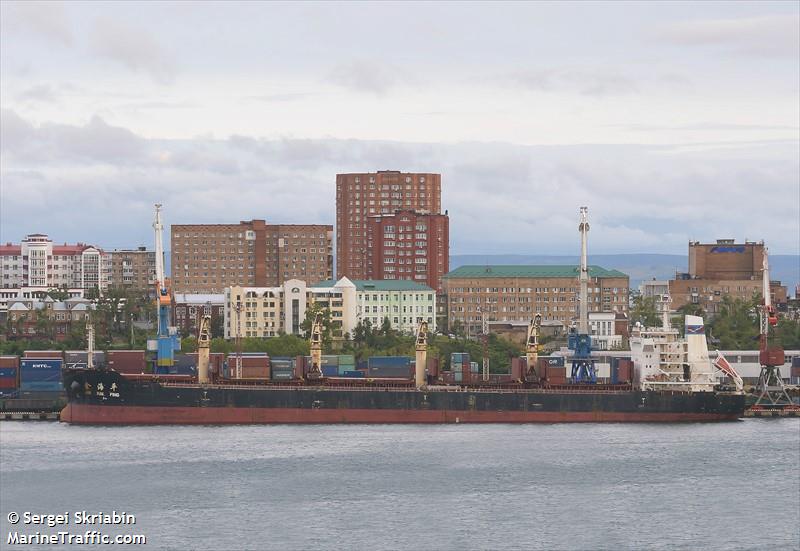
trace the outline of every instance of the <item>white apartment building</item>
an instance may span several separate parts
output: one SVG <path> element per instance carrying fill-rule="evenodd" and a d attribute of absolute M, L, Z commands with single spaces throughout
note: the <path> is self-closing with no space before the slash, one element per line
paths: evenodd
<path fill-rule="evenodd" d="M 375 328 L 380 327 L 386 317 L 392 328 L 405 333 L 415 333 L 420 321 L 426 321 L 431 332 L 436 332 L 435 291 L 429 287 L 411 281 L 397 280 L 377 281 L 365 280 L 351 281 L 345 277 L 337 281 L 329 280 L 310 287 L 300 280 L 289 280 L 279 287 L 230 287 L 225 290 L 225 338 L 234 338 L 238 335 L 242 337 L 273 337 L 281 333 L 300 334 L 306 311 L 311 304 L 319 304 L 331 310 L 335 337 L 342 337 L 353 332 L 359 322 L 368 322 Z"/>

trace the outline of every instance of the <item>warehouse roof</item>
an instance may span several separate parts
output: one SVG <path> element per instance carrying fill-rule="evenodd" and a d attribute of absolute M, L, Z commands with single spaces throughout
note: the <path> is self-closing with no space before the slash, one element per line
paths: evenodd
<path fill-rule="evenodd" d="M 433 289 L 425 285 L 413 281 L 405 280 L 352 280 L 358 291 L 422 291 L 433 292 Z M 313 285 L 312 287 L 333 287 L 339 282 L 332 280 L 327 280 Z"/>
<path fill-rule="evenodd" d="M 575 265 L 465 265 L 449 272 L 443 278 L 506 278 L 510 277 L 531 278 L 576 278 L 579 274 L 579 266 Z M 597 266 L 589 265 L 589 277 L 629 277 L 618 270 L 610 270 Z"/>

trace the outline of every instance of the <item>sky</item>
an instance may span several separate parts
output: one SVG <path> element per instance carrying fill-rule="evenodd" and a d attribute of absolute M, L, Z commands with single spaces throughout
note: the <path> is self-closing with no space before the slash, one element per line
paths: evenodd
<path fill-rule="evenodd" d="M 796 2 L 313 3 L 113 2 L 36 3 L 3 1 L 0 8 L 0 240 L 17 242 L 28 233 L 47 233 L 57 242 L 90 242 L 109 249 L 152 245 L 153 202 L 163 203 L 164 223 L 227 223 L 258 218 L 277 223 L 335 223 L 335 174 L 392 170 L 442 173 L 442 205 L 450 214 L 451 253 L 578 254 L 578 208 L 589 206 L 591 253 L 686 253 L 688 240 L 764 240 L 774 254 L 800 254 L 800 5 Z"/>

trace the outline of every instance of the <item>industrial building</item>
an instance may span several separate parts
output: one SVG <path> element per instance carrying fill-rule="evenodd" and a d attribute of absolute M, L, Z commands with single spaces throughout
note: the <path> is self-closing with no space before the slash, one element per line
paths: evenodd
<path fill-rule="evenodd" d="M 558 321 L 569 324 L 578 314 L 577 294 L 579 266 L 490 265 L 482 266 L 473 265 L 460 267 L 443 276 L 443 285 L 447 298 L 448 325 L 451 329 L 456 321 L 472 336 L 482 332 L 483 321 L 528 321 L 537 313 L 541 314 L 543 321 Z M 629 276 L 616 270 L 608 270 L 598 266 L 589 266 L 588 312 L 628 313 Z"/>
<path fill-rule="evenodd" d="M 704 312 L 712 316 L 718 312 L 723 298 L 727 296 L 734 298 L 747 300 L 762 293 L 762 277 L 765 246 L 763 242 L 752 242 L 736 243 L 731 239 L 720 239 L 714 244 L 689 243 L 689 273 L 677 273 L 675 279 L 669 281 L 669 293 L 672 299 L 672 308 L 676 310 L 687 304 L 694 304 L 700 306 Z M 787 288 L 778 281 L 770 281 L 770 289 L 773 304 L 779 310 L 785 310 L 787 303 Z"/>
<path fill-rule="evenodd" d="M 333 266 L 333 228 L 329 225 L 268 224 L 263 220 L 251 220 L 233 224 L 197 224 L 171 225 L 171 266 L 173 291 L 181 293 L 223 293 L 225 288 L 232 286 L 272 287 L 290 279 L 317 281 L 331 278 Z"/>
<path fill-rule="evenodd" d="M 337 279 L 346 276 L 352 280 L 364 280 L 370 277 L 371 264 L 368 252 L 370 239 L 369 217 L 379 215 L 392 215 L 399 210 L 412 210 L 421 214 L 441 214 L 441 175 L 432 173 L 407 173 L 388 170 L 371 173 L 336 174 Z M 378 243 L 373 239 L 373 246 Z M 449 251 L 444 252 L 446 258 Z"/>

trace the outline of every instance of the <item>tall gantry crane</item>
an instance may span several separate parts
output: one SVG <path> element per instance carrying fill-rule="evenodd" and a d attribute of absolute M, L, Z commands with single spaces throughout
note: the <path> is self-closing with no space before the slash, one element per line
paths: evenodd
<path fill-rule="evenodd" d="M 571 328 L 568 340 L 568 348 L 574 351 L 572 362 L 571 382 L 593 384 L 597 382 L 597 376 L 594 361 L 591 357 L 591 337 L 589 333 L 588 310 L 588 263 L 587 256 L 589 224 L 588 219 L 588 207 L 580 207 L 580 217 L 579 230 L 581 237 L 581 252 L 579 282 L 579 312 L 577 328 Z"/>
<path fill-rule="evenodd" d="M 180 349 L 180 342 L 177 338 L 177 330 L 171 323 L 172 298 L 169 280 L 165 277 L 164 260 L 164 251 L 162 238 L 163 228 L 161 220 L 161 204 L 155 204 L 155 219 L 153 225 L 155 236 L 156 286 L 156 304 L 158 312 L 158 324 L 155 348 L 157 354 L 155 373 L 168 373 L 170 368 L 174 363 L 174 352 Z"/>
<path fill-rule="evenodd" d="M 780 368 L 785 362 L 785 356 L 783 348 L 779 345 L 772 344 L 769 334 L 769 327 L 777 325 L 777 314 L 771 302 L 768 256 L 768 250 L 764 247 L 762 278 L 762 303 L 760 307 L 760 348 L 759 357 L 761 368 L 757 389 L 758 397 L 754 407 L 784 407 L 794 405 L 785 388 L 781 377 Z"/>

